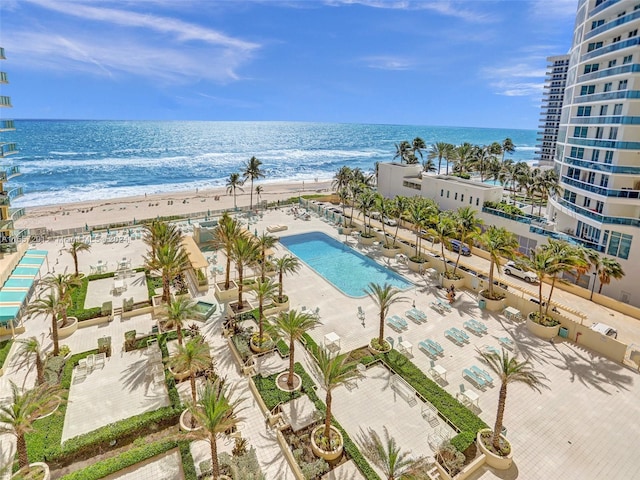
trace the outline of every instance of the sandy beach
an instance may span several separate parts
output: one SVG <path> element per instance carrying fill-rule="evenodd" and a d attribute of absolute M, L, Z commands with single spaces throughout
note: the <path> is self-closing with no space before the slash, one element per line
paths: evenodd
<path fill-rule="evenodd" d="M 91 202 L 84 202 L 32 207 L 25 207 L 26 214 L 15 222 L 16 229 L 26 228 L 36 230 L 44 228 L 54 231 L 86 226 L 91 227 L 108 224 L 143 220 L 161 216 L 184 215 L 194 213 L 230 209 L 234 209 L 234 196 L 226 193 L 225 186 L 216 189 L 175 192 L 98 200 Z M 327 193 L 331 191 L 331 180 L 326 179 L 317 181 L 293 182 L 256 183 L 254 187 L 259 184 L 264 188 L 259 200 L 254 190 L 253 199 L 254 206 L 259 201 L 275 202 L 284 200 L 300 194 Z M 238 207 L 248 207 L 250 203 L 249 184 L 248 182 L 243 191 L 237 190 L 236 201 Z"/>

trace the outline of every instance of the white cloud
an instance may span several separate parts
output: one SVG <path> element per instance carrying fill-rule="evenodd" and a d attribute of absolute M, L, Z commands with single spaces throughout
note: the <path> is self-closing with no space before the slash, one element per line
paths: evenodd
<path fill-rule="evenodd" d="M 530 11 L 533 16 L 545 18 L 546 20 L 558 19 L 562 17 L 576 17 L 578 0 L 533 0 L 530 5 Z"/>
<path fill-rule="evenodd" d="M 516 64 L 497 67 L 490 67 L 484 68 L 481 72 L 481 77 L 487 80 L 490 86 L 496 94 L 507 96 L 534 96 L 539 97 L 543 89 L 546 72 L 545 68 L 546 64 L 542 59 L 534 58 L 526 58 Z"/>
<path fill-rule="evenodd" d="M 409 58 L 384 55 L 373 56 L 368 56 L 361 59 L 364 64 L 369 68 L 385 70 L 408 70 L 414 67 L 415 65 Z"/>

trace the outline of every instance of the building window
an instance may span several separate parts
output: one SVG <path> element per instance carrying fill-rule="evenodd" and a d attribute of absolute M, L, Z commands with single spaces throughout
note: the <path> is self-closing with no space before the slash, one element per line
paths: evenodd
<path fill-rule="evenodd" d="M 624 80 L 619 81 L 618 88 L 618 90 L 623 90 L 627 89 L 628 80 L 626 79 Z"/>
<path fill-rule="evenodd" d="M 586 95 L 593 94 L 595 91 L 595 85 L 585 85 L 581 87 L 580 95 Z"/>
<path fill-rule="evenodd" d="M 588 127 L 575 127 L 574 130 L 574 134 L 573 136 L 577 138 L 585 138 L 587 137 Z M 597 128 L 601 128 L 603 127 L 599 127 Z"/>
<path fill-rule="evenodd" d="M 621 63 L 626 64 L 631 63 L 633 58 L 633 55 L 628 55 L 623 58 L 623 62 Z"/>
<path fill-rule="evenodd" d="M 625 14 L 626 16 L 626 11 L 624 11 L 620 13 L 616 16 L 619 18 L 624 16 Z"/>
<path fill-rule="evenodd" d="M 593 162 L 597 162 L 599 159 L 600 150 L 596 149 L 595 148 L 592 152 L 592 156 L 591 159 Z"/>
<path fill-rule="evenodd" d="M 619 36 L 621 35 L 617 36 L 612 39 L 612 43 L 616 43 L 620 41 L 621 40 L 621 36 Z"/>
<path fill-rule="evenodd" d="M 563 195 L 565 200 L 571 203 L 575 204 L 576 197 L 576 193 L 568 190 L 564 190 L 564 194 Z"/>
<path fill-rule="evenodd" d="M 596 207 L 595 209 L 597 213 L 601 214 L 603 211 L 603 207 L 604 205 L 602 201 L 596 201 Z"/>
<path fill-rule="evenodd" d="M 600 186 L 604 188 L 607 188 L 609 179 L 608 175 L 602 174 L 600 180 Z"/>
<path fill-rule="evenodd" d="M 587 208 L 590 206 L 590 201 L 591 201 L 590 197 L 584 197 L 583 205 L 586 209 Z"/>
<path fill-rule="evenodd" d="M 638 29 L 633 29 L 635 30 L 630 31 L 628 35 L 628 38 L 633 38 L 631 37 L 637 36 L 638 32 Z"/>
<path fill-rule="evenodd" d="M 440 195 L 442 198 L 444 194 L 444 190 L 442 189 L 441 189 Z"/>
<path fill-rule="evenodd" d="M 615 104 L 614 108 L 613 115 L 622 115 L 622 110 L 623 104 Z"/>
<path fill-rule="evenodd" d="M 615 66 L 617 62 L 617 61 L 618 60 L 614 59 L 608 62 L 608 68 L 611 68 Z"/>
<path fill-rule="evenodd" d="M 596 173 L 594 172 L 588 172 L 586 180 L 586 183 L 593 185 L 595 180 L 595 177 Z"/>
<path fill-rule="evenodd" d="M 608 92 L 612 90 L 612 82 L 609 82 L 604 84 L 603 89 L 604 92 Z"/>
<path fill-rule="evenodd" d="M 583 159 L 584 157 L 584 148 L 578 147 L 571 147 L 570 155 L 572 158 Z"/>
<path fill-rule="evenodd" d="M 471 195 L 469 199 L 469 204 L 471 205 L 473 202 L 473 198 Z"/>
<path fill-rule="evenodd" d="M 588 44 L 588 52 L 590 52 L 597 49 L 602 47 L 603 46 L 603 42 L 593 42 Z"/>
<path fill-rule="evenodd" d="M 625 259 L 628 259 L 630 249 L 632 240 L 632 235 L 624 234 L 617 232 L 611 232 L 609 239 L 609 244 L 607 250 L 607 254 L 610 255 Z"/>
<path fill-rule="evenodd" d="M 609 134 L 609 138 L 610 140 L 614 140 L 617 139 L 618 131 L 618 127 L 611 127 Z"/>
<path fill-rule="evenodd" d="M 461 198 L 460 201 L 463 202 L 464 202 L 464 194 L 461 194 Z"/>
<path fill-rule="evenodd" d="M 600 116 L 605 116 L 607 114 L 608 106 L 609 105 L 601 105 L 600 110 Z"/>
<path fill-rule="evenodd" d="M 593 21 L 591 27 L 592 30 L 604 24 L 604 19 L 600 19 L 602 20 Z"/>
<path fill-rule="evenodd" d="M 589 64 L 585 65 L 584 70 L 584 74 L 585 74 L 598 71 L 599 69 L 599 63 L 594 63 L 596 64 Z"/>
<path fill-rule="evenodd" d="M 578 107 L 577 114 L 578 117 L 586 116 L 590 116 L 591 114 L 591 106 L 580 106 L 582 107 Z"/>
<path fill-rule="evenodd" d="M 613 151 L 606 151 L 605 153 L 605 157 L 604 162 L 607 164 L 611 164 L 613 159 Z"/>
<path fill-rule="evenodd" d="M 454 199 L 455 200 L 459 199 L 458 198 L 458 192 L 455 192 Z"/>
<path fill-rule="evenodd" d="M 449 198 L 450 194 L 450 191 L 447 191 L 446 198 Z"/>
<path fill-rule="evenodd" d="M 598 139 L 602 139 L 603 137 L 604 128 L 602 127 L 597 127 L 596 130 L 595 138 Z"/>

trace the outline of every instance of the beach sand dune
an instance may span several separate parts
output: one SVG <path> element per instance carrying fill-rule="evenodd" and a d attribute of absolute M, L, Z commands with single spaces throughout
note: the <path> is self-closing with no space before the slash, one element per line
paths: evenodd
<path fill-rule="evenodd" d="M 224 186 L 217 189 L 177 192 L 98 200 L 91 202 L 72 203 L 33 207 L 26 207 L 26 214 L 15 222 L 15 228 L 62 230 L 86 226 L 90 228 L 94 226 L 150 219 L 161 216 L 184 215 L 194 213 L 230 209 L 234 209 L 234 196 L 227 194 Z M 327 180 L 296 182 L 268 183 L 259 183 L 264 188 L 259 200 L 270 202 L 282 201 L 301 194 L 326 193 L 331 192 L 331 180 Z M 246 184 L 244 192 L 237 190 L 236 201 L 238 207 L 248 207 L 250 203 L 249 184 Z M 253 198 L 254 205 L 259 201 L 254 191 Z"/>

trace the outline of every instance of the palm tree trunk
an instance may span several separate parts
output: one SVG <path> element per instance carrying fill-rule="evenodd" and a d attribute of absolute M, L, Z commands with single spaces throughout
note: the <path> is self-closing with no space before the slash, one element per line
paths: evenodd
<path fill-rule="evenodd" d="M 383 344 L 384 338 L 384 312 L 382 311 L 380 312 L 379 327 L 379 343 L 382 347 Z"/>
<path fill-rule="evenodd" d="M 462 247 L 459 249 L 455 265 L 454 264 L 453 276 L 455 279 L 457 269 L 462 251 Z"/>
<path fill-rule="evenodd" d="M 539 280 L 539 319 L 541 322 L 543 314 L 542 313 L 542 289 L 543 279 L 542 276 Z"/>
<path fill-rule="evenodd" d="M 59 351 L 59 340 L 58 331 L 57 318 L 55 314 L 53 314 L 52 317 L 52 330 L 53 352 L 53 356 L 58 355 Z"/>
<path fill-rule="evenodd" d="M 283 299 L 283 269 L 280 269 L 279 272 L 279 277 L 278 294 L 278 298 L 281 303 Z"/>
<path fill-rule="evenodd" d="M 224 287 L 227 291 L 230 287 L 230 277 L 231 261 L 231 257 L 230 252 L 226 251 L 226 268 L 225 283 Z"/>
<path fill-rule="evenodd" d="M 195 379 L 195 372 L 191 371 L 190 374 L 190 384 L 192 396 L 192 400 L 195 407 L 197 400 L 196 386 Z M 192 414 L 191 417 L 191 427 L 193 430 L 196 426 L 196 422 L 195 418 Z"/>
<path fill-rule="evenodd" d="M 241 310 L 243 305 L 243 266 L 240 262 L 237 266 L 238 272 L 238 306 L 239 310 Z"/>
<path fill-rule="evenodd" d="M 330 439 L 331 413 L 332 396 L 330 390 L 328 390 L 326 396 L 326 414 L 324 430 L 324 435 L 327 441 L 331 440 Z"/>
<path fill-rule="evenodd" d="M 17 446 L 18 458 L 19 468 L 27 467 L 29 463 L 27 450 L 26 441 L 24 434 L 17 435 Z"/>
<path fill-rule="evenodd" d="M 289 356 L 289 371 L 287 381 L 287 385 L 291 388 L 293 387 L 294 371 L 294 341 L 293 337 L 291 337 L 289 347 L 290 351 Z"/>
<path fill-rule="evenodd" d="M 250 211 L 252 211 L 252 205 L 253 187 L 253 177 L 251 180 L 250 203 Z"/>
<path fill-rule="evenodd" d="M 162 300 L 167 303 L 169 302 L 170 292 L 170 282 L 169 277 L 167 273 L 163 273 L 162 279 L 163 285 L 163 293 Z"/>
<path fill-rule="evenodd" d="M 259 343 L 261 346 L 263 339 L 264 332 L 263 323 L 263 300 L 262 296 L 260 296 L 259 301 L 259 307 L 258 311 L 259 315 L 258 319 L 259 335 Z"/>
<path fill-rule="evenodd" d="M 556 275 L 554 275 L 552 280 L 550 292 L 548 297 L 547 302 L 545 309 L 545 316 L 548 315 L 548 312 L 550 304 L 553 291 L 555 286 L 556 280 Z"/>
<path fill-rule="evenodd" d="M 493 446 L 496 451 L 500 451 L 500 446 L 499 441 L 502 428 L 504 412 L 505 408 L 507 392 L 507 384 L 503 382 L 500 389 L 498 406 L 494 428 L 492 442 Z"/>
<path fill-rule="evenodd" d="M 217 454 L 217 447 L 215 435 L 209 438 L 210 442 L 210 445 L 212 465 L 213 479 L 216 480 L 219 478 L 220 474 L 219 464 Z"/>
<path fill-rule="evenodd" d="M 489 295 L 490 299 L 493 299 L 494 296 L 493 291 L 493 285 L 494 287 L 493 279 L 495 262 L 492 257 L 490 264 L 489 279 L 489 289 L 488 287 Z"/>
<path fill-rule="evenodd" d="M 176 324 L 176 328 L 178 343 L 181 347 L 183 343 L 182 326 L 178 323 Z"/>
<path fill-rule="evenodd" d="M 73 256 L 75 271 L 75 276 L 78 277 L 79 275 L 78 259 L 77 254 L 76 252 L 73 252 Z"/>
<path fill-rule="evenodd" d="M 444 275 L 446 279 L 448 272 L 447 268 L 447 264 L 444 251 L 444 239 L 445 238 L 441 239 L 441 251 L 443 260 L 444 270 Z"/>
<path fill-rule="evenodd" d="M 35 352 L 36 358 L 36 365 L 37 379 L 37 383 L 38 385 L 42 385 L 45 381 L 44 372 L 44 367 L 42 359 L 40 354 L 40 350 Z"/>
<path fill-rule="evenodd" d="M 438 158 L 439 161 L 438 166 L 438 175 L 440 174 L 441 168 L 441 164 L 442 158 L 440 155 Z"/>

